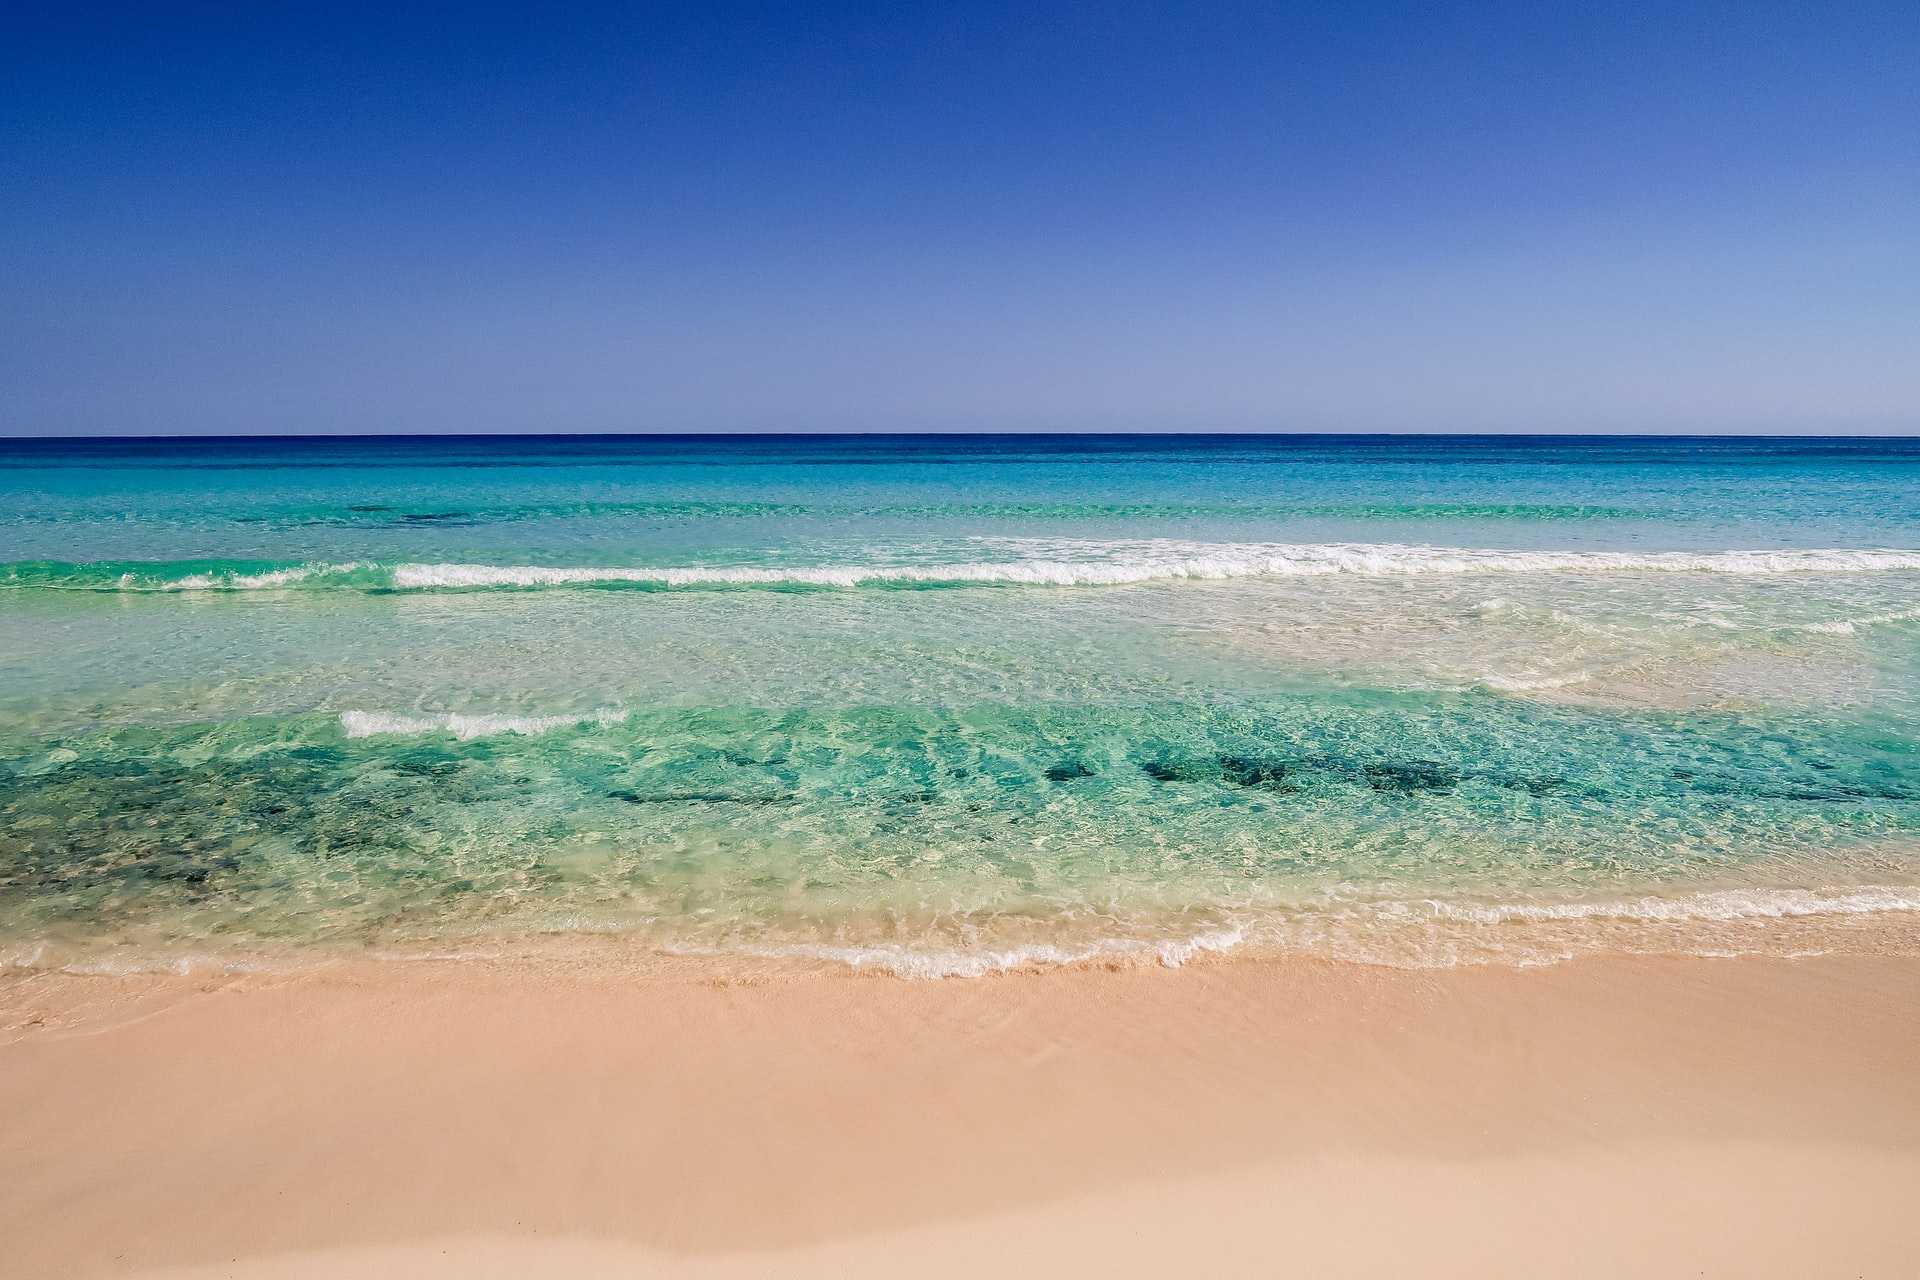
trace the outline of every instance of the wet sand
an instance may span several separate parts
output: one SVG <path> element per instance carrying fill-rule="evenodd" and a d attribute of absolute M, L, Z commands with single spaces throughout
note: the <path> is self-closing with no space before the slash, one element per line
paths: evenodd
<path fill-rule="evenodd" d="M 1551 968 L 1412 971 L 1301 961 L 1220 960 L 1179 969 L 1078 970 L 925 983 L 837 973 L 729 970 L 692 961 L 633 973 L 552 961 L 337 964 L 301 973 L 202 978 L 12 974 L 0 979 L 0 1274 L 15 1276 L 1147 1274 L 1914 1276 L 1920 1264 L 1920 959 L 1892 956 L 1783 959 L 1593 958 Z"/>

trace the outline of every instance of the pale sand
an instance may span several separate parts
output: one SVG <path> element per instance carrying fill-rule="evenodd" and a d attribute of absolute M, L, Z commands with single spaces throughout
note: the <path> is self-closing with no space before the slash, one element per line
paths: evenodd
<path fill-rule="evenodd" d="M 695 1275 L 1920 1276 L 1920 960 L 1834 957 L 1791 960 L 1593 959 L 1549 969 L 1416 972 L 1309 963 L 1230 961 L 1166 970 L 1076 971 L 930 983 L 819 974 L 727 982 L 697 964 L 640 975 L 544 963 L 390 963 L 219 981 L 22 975 L 0 979 L 0 1271 L 8 1275 L 331 1276 Z"/>

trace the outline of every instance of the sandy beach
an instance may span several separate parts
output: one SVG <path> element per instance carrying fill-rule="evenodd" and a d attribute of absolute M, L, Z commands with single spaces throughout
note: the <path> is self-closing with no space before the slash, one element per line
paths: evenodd
<path fill-rule="evenodd" d="M 0 1280 L 999 1280 L 1920 1280 L 1920 156 L 1914 128 L 1920 5 L 837 4 L 11 6 L 0 55 L 0 548 Z"/>
<path fill-rule="evenodd" d="M 639 973 L 557 962 L 386 962 L 227 977 L 93 977 L 17 972 L 4 978 L 0 1059 L 0 1272 L 10 1276 L 1148 1274 L 1905 1276 L 1920 1272 L 1920 963 L 1906 956 L 1793 959 L 1612 958 L 1537 969 L 1400 970 L 1302 961 L 1217 961 L 1179 969 L 1074 970 L 935 982 L 817 972 L 729 971 L 691 961 Z"/>

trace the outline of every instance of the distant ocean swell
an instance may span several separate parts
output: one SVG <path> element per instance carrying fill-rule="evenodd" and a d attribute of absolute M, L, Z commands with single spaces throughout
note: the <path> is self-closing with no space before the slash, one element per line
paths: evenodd
<path fill-rule="evenodd" d="M 1404 577 L 1487 574 L 1674 574 L 1775 575 L 1855 574 L 1920 570 L 1920 549 L 1735 550 L 1708 552 L 1522 551 L 1382 544 L 1216 544 L 1161 541 L 1039 542 L 1008 559 L 921 563 L 855 563 L 794 566 L 710 565 L 643 567 L 409 563 L 116 562 L 112 563 L 20 562 L 0 566 L 0 586 L 16 589 L 57 589 L 139 593 L 282 590 L 438 591 L 629 587 L 641 589 L 931 587 L 980 585 L 1103 586 L 1157 581 L 1339 576 Z"/>
<path fill-rule="evenodd" d="M 280 528 L 408 529 L 425 530 L 538 521 L 615 519 L 670 522 L 821 517 L 835 519 L 883 518 L 1012 520 L 1258 518 L 1560 522 L 1619 520 L 1685 519 L 1685 513 L 1585 503 L 1441 502 L 1407 503 L 1373 502 L 1291 504 L 1254 500 L 1203 502 L 1163 500 L 943 501 L 849 503 L 736 500 L 651 500 L 646 502 L 560 501 L 498 505 L 482 503 L 414 509 L 382 503 L 192 513 L 203 520 Z M 97 510 L 38 510 L 26 518 L 36 523 L 89 523 L 104 518 Z"/>

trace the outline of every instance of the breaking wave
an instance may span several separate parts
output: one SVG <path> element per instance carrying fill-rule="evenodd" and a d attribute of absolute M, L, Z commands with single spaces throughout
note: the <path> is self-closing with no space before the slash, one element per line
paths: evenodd
<path fill-rule="evenodd" d="M 452 591 L 614 587 L 646 589 L 730 588 L 843 589 L 870 586 L 1104 586 L 1179 579 L 1293 578 L 1344 575 L 1380 577 L 1485 574 L 1611 574 L 1690 573 L 1744 575 L 1850 574 L 1920 570 L 1920 550 L 1886 549 L 1737 550 L 1708 552 L 1516 551 L 1385 544 L 1217 544 L 1148 540 L 1118 542 L 1006 540 L 997 544 L 1010 558 L 929 563 L 858 563 L 803 566 L 562 566 L 443 563 L 106 563 L 24 562 L 0 566 L 0 587 L 149 593 L 271 590 Z"/>

